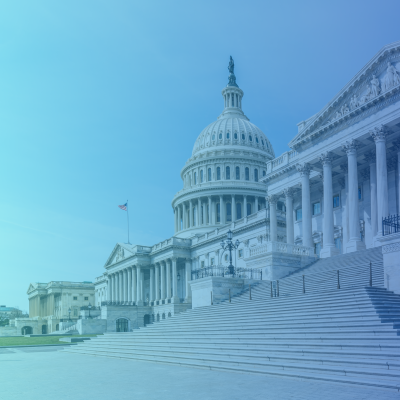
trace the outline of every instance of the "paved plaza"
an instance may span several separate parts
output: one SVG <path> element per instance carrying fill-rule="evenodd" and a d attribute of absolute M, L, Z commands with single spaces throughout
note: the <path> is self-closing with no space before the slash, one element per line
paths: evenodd
<path fill-rule="evenodd" d="M 375 399 L 383 400 L 400 399 L 400 393 L 395 391 L 358 386 L 262 376 L 250 374 L 243 374 L 214 371 L 152 363 L 65 353 L 54 347 L 27 347 L 15 349 L 0 349 L 1 399 L 12 400 L 66 399 L 83 400 L 123 399 L 137 400 L 141 399 L 152 400 L 223 400 L 227 399 L 282 400 L 288 399 L 305 400 L 322 399 L 326 400 Z"/>

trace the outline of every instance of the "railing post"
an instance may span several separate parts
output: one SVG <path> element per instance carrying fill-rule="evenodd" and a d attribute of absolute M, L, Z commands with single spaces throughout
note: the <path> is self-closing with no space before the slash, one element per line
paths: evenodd
<path fill-rule="evenodd" d="M 372 287 L 372 262 L 370 262 L 370 287 Z"/>
<path fill-rule="evenodd" d="M 277 297 L 279 297 L 279 280 L 277 280 Z"/>
<path fill-rule="evenodd" d="M 271 299 L 273 296 L 273 288 L 272 281 L 270 282 L 271 292 Z"/>
<path fill-rule="evenodd" d="M 229 303 L 231 303 L 231 291 L 229 288 Z"/>
<path fill-rule="evenodd" d="M 213 305 L 213 300 L 212 291 L 210 292 L 211 296 L 211 305 Z"/>
<path fill-rule="evenodd" d="M 303 294 L 305 294 L 305 275 L 303 275 Z"/>
<path fill-rule="evenodd" d="M 337 288 L 340 289 L 340 272 L 341 271 L 337 270 Z"/>
<path fill-rule="evenodd" d="M 251 284 L 249 284 L 249 299 L 252 300 L 251 293 Z"/>

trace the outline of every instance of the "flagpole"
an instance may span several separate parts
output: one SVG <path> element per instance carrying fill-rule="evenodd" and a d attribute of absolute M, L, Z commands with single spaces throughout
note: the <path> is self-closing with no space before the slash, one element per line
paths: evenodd
<path fill-rule="evenodd" d="M 127 200 L 127 217 L 128 233 L 128 244 L 130 244 L 129 239 L 129 206 L 128 201 L 130 200 Z"/>

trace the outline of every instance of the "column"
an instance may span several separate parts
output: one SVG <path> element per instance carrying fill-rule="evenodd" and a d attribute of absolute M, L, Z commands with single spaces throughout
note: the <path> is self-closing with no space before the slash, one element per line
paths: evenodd
<path fill-rule="evenodd" d="M 244 197 L 243 208 L 244 206 L 243 213 L 243 217 L 247 217 L 247 195 L 242 196 Z"/>
<path fill-rule="evenodd" d="M 186 203 L 183 203 L 183 229 L 187 229 L 187 214 Z"/>
<path fill-rule="evenodd" d="M 236 206 L 235 195 L 232 195 L 231 198 L 231 212 L 232 222 L 236 221 L 237 217 L 236 219 Z"/>
<path fill-rule="evenodd" d="M 173 257 L 175 258 L 172 258 L 172 277 L 173 295 L 171 301 L 173 303 L 179 303 L 178 291 L 177 280 L 177 258 Z"/>
<path fill-rule="evenodd" d="M 127 302 L 128 300 L 128 272 L 126 268 L 123 272 L 124 278 L 124 302 Z"/>
<path fill-rule="evenodd" d="M 193 203 L 191 199 L 189 202 L 189 208 L 190 216 L 189 214 L 190 227 L 193 227 Z"/>
<path fill-rule="evenodd" d="M 201 201 L 199 197 L 198 201 L 197 212 L 197 226 L 200 226 L 201 224 Z"/>
<path fill-rule="evenodd" d="M 115 302 L 117 301 L 117 292 L 116 275 L 114 274 L 112 274 L 112 301 Z"/>
<path fill-rule="evenodd" d="M 143 306 L 142 291 L 142 279 L 141 266 L 139 265 L 138 264 L 136 268 L 137 276 L 137 291 L 136 289 L 137 294 L 137 298 L 136 305 L 139 306 Z"/>
<path fill-rule="evenodd" d="M 377 207 L 377 181 L 376 164 L 376 160 L 375 153 L 371 152 L 364 155 L 364 156 L 369 163 L 370 169 L 370 185 L 371 207 L 371 229 L 372 237 L 376 237 L 378 230 Z M 372 242 L 373 245 L 373 239 Z"/>
<path fill-rule="evenodd" d="M 323 222 L 323 248 L 321 249 L 320 256 L 321 258 L 325 258 L 333 256 L 339 254 L 339 252 L 336 248 L 334 242 L 334 230 L 333 207 L 333 198 L 332 175 L 332 160 L 329 153 L 325 151 L 319 158 L 323 166 L 323 203 L 324 207 Z"/>
<path fill-rule="evenodd" d="M 212 223 L 212 200 L 210 195 L 208 198 L 208 224 L 211 225 Z"/>
<path fill-rule="evenodd" d="M 397 161 L 398 159 L 397 166 L 397 180 L 396 185 L 397 183 L 398 197 L 398 213 L 400 216 L 400 139 L 397 140 L 393 142 L 393 144 L 397 152 Z"/>
<path fill-rule="evenodd" d="M 277 220 L 276 205 L 278 200 L 278 196 L 274 195 L 271 195 L 266 198 L 269 203 L 270 209 L 270 240 L 273 242 L 277 242 Z"/>
<path fill-rule="evenodd" d="M 179 232 L 178 231 L 178 218 L 177 207 L 174 208 L 174 213 L 175 229 L 175 233 Z"/>
<path fill-rule="evenodd" d="M 155 301 L 154 292 L 154 266 L 151 266 L 150 271 L 150 302 L 154 302 Z"/>
<path fill-rule="evenodd" d="M 166 262 L 166 298 L 169 299 L 170 299 L 172 295 L 171 292 L 171 262 L 172 261 L 168 260 Z"/>
<path fill-rule="evenodd" d="M 134 269 L 132 269 L 132 299 L 135 303 L 136 305 L 137 299 L 137 273 L 136 268 Z"/>
<path fill-rule="evenodd" d="M 290 244 L 294 244 L 294 227 L 293 206 L 293 198 L 294 190 L 291 188 L 286 188 L 288 189 L 284 189 L 284 192 L 286 200 L 286 233 L 287 243 Z"/>
<path fill-rule="evenodd" d="M 177 206 L 178 210 L 178 232 L 181 231 L 181 210 L 180 205 Z"/>
<path fill-rule="evenodd" d="M 159 263 L 156 263 L 155 266 L 155 300 L 158 301 L 160 300 L 160 295 L 159 278 L 159 274 L 160 272 L 159 267 Z"/>
<path fill-rule="evenodd" d="M 112 280 L 111 275 L 108 275 L 107 288 L 107 300 L 108 302 L 112 301 Z"/>
<path fill-rule="evenodd" d="M 164 261 L 160 263 L 161 277 L 161 300 L 165 300 L 166 299 L 165 288 L 165 263 Z"/>
<path fill-rule="evenodd" d="M 255 213 L 259 212 L 258 211 L 258 204 L 259 200 L 257 196 L 255 198 Z"/>
<path fill-rule="evenodd" d="M 130 267 L 128 267 L 127 272 L 128 276 L 127 289 L 127 300 L 130 304 L 132 301 L 132 289 L 131 291 L 132 285 L 132 268 Z"/>
<path fill-rule="evenodd" d="M 312 217 L 311 212 L 310 189 L 309 175 L 311 171 L 310 166 L 306 163 L 303 164 L 298 164 L 296 169 L 300 172 L 302 188 L 302 226 L 303 246 L 313 247 L 312 234 Z"/>
<path fill-rule="evenodd" d="M 202 221 L 202 225 L 206 225 L 206 203 L 204 203 L 206 202 L 202 203 L 203 210 L 202 213 L 203 217 Z"/>
<path fill-rule="evenodd" d="M 146 302 L 145 296 L 144 283 L 144 271 L 142 271 L 141 274 L 141 298 L 143 302 Z"/>
<path fill-rule="evenodd" d="M 378 236 L 382 236 L 382 220 L 388 216 L 388 197 L 387 174 L 386 147 L 386 139 L 387 133 L 385 127 L 381 126 L 376 128 L 372 131 L 370 133 L 373 138 L 375 142 L 376 148 L 376 161 L 377 183 L 377 210 L 378 232 Z"/>
<path fill-rule="evenodd" d="M 221 195 L 219 196 L 220 200 L 220 224 L 223 224 L 224 222 L 224 212 L 223 207 L 224 209 L 223 204 L 223 196 Z"/>
<path fill-rule="evenodd" d="M 357 144 L 355 140 L 351 140 L 341 147 L 346 151 L 348 158 L 348 202 L 349 236 L 349 240 L 346 246 L 346 252 L 352 252 L 366 248 L 360 237 L 359 212 L 358 201 L 358 184 L 357 161 Z"/>
<path fill-rule="evenodd" d="M 185 269 L 186 281 L 185 279 L 186 285 L 186 293 L 185 302 L 191 302 L 191 289 L 190 285 L 191 277 L 191 272 L 192 268 L 191 263 L 192 262 L 190 258 L 186 258 L 185 261 Z"/>

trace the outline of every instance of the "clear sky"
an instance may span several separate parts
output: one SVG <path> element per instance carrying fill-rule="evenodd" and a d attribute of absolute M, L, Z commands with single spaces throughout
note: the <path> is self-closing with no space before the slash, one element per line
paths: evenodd
<path fill-rule="evenodd" d="M 398 0 L 362 1 L 192 1 L 74 0 L 66 2 L 29 1 L 3 1 L 0 5 L 0 166 L 1 170 L 0 223 L 1 272 L 0 277 L 0 304 L 28 308 L 26 291 L 30 282 L 47 282 L 52 280 L 91 281 L 104 272 L 104 263 L 117 242 L 127 242 L 126 214 L 116 206 L 130 199 L 131 243 L 151 245 L 172 236 L 174 227 L 171 199 L 182 186 L 180 171 L 191 154 L 195 140 L 205 126 L 217 119 L 223 107 L 221 89 L 227 84 L 229 55 L 234 57 L 237 81 L 244 93 L 243 108 L 247 116 L 269 137 L 277 156 L 288 149 L 287 144 L 297 131 L 296 124 L 318 112 L 385 44 L 400 40 L 399 19 L 400 4 Z"/>

